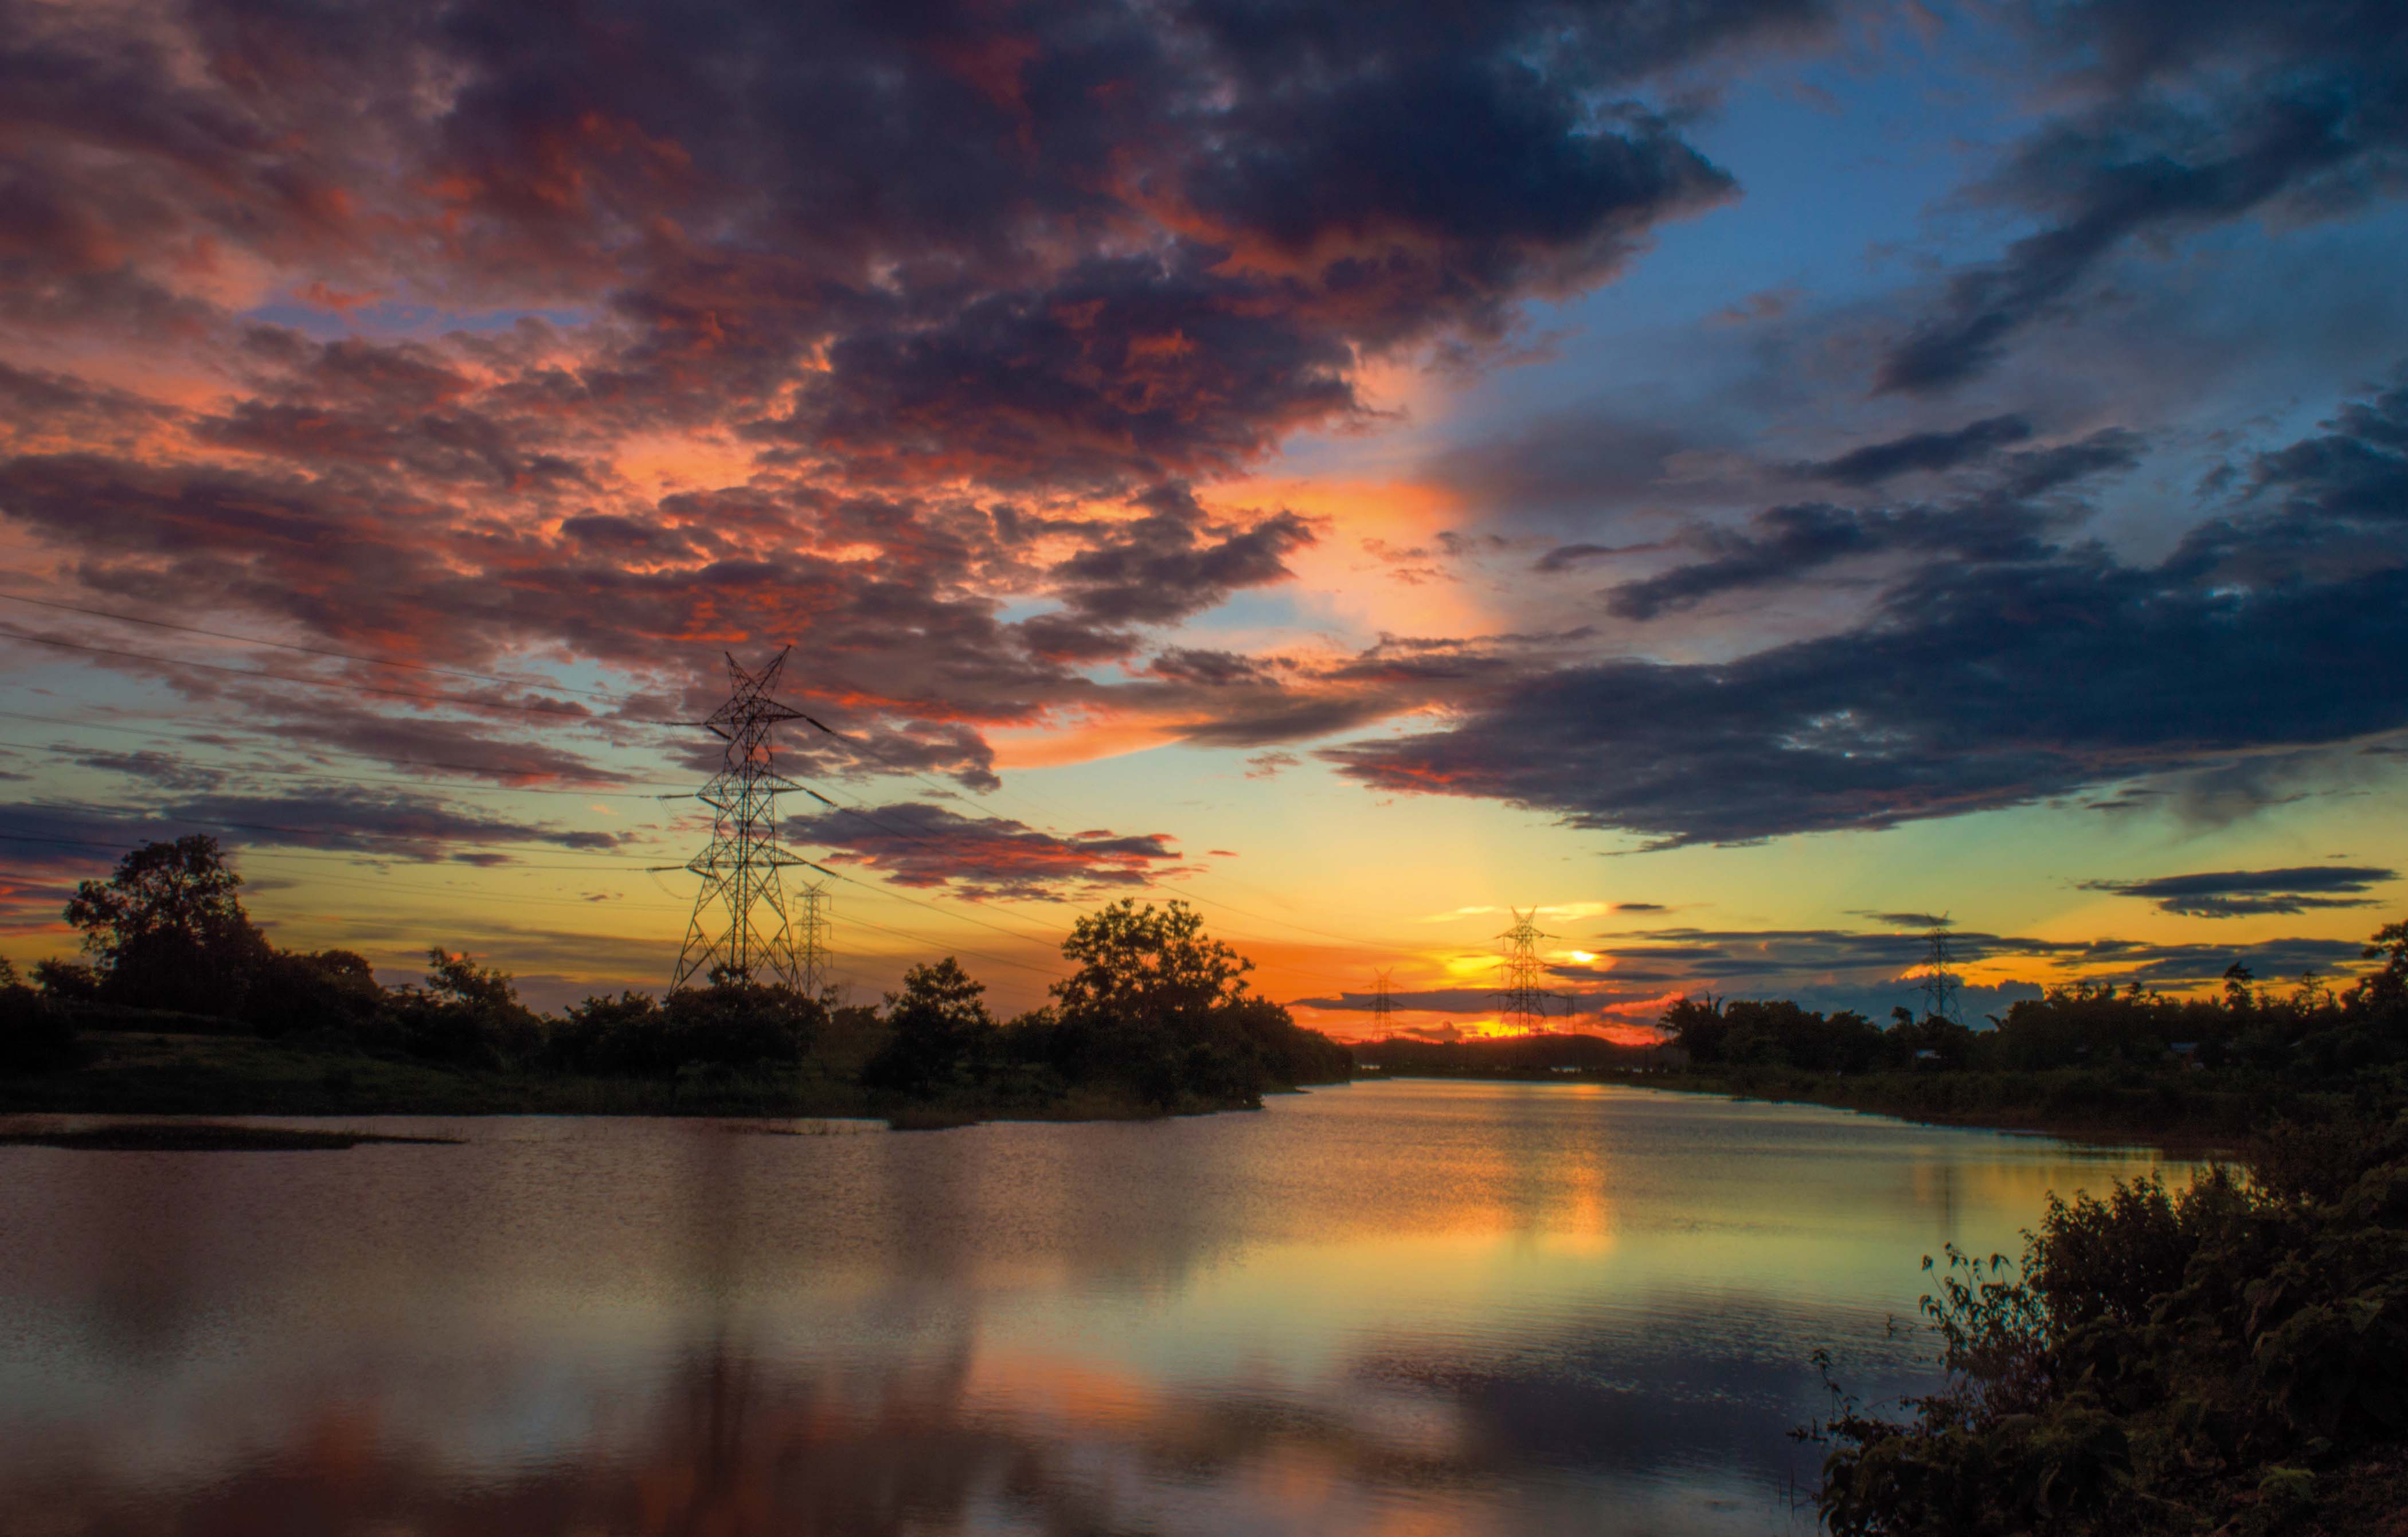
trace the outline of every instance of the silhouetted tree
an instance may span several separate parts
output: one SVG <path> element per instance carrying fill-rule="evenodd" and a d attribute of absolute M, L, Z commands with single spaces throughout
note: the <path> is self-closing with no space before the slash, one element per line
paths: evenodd
<path fill-rule="evenodd" d="M 1253 964 L 1206 934 L 1195 910 L 1175 899 L 1161 910 L 1125 898 L 1079 920 L 1061 948 L 1081 969 L 1053 987 L 1055 1006 L 1015 1024 L 1008 1038 L 1015 1052 L 1052 1066 L 1073 1082 L 1094 1079 L 1118 1082 L 1153 1105 L 1168 1108 L 1189 1097 L 1217 1103 L 1253 1099 L 1268 1087 L 1341 1079 L 1351 1073 L 1352 1055 L 1327 1038 L 1296 1026 L 1283 1007 L 1249 995 L 1243 978 Z"/>
<path fill-rule="evenodd" d="M 982 998 L 985 986 L 964 972 L 953 956 L 934 963 L 915 966 L 905 971 L 902 992 L 886 995 L 888 1038 L 863 1068 L 861 1078 L 866 1086 L 924 1096 L 955 1084 L 983 1076 L 991 1070 L 1000 1031 Z"/>
<path fill-rule="evenodd" d="M 2383 969 L 2363 978 L 2359 986 L 2365 1007 L 2388 1013 L 2408 1008 L 2408 921 L 2393 922 L 2378 930 L 2362 953 L 2364 959 L 2386 961 Z"/>
<path fill-rule="evenodd" d="M 1675 1043 L 1686 1052 L 1693 1064 L 1707 1065 L 1722 1062 L 1729 1027 L 1723 1017 L 1722 1001 L 1710 996 L 1696 999 L 1684 995 L 1674 998 L 1659 1018 L 1659 1026 L 1672 1035 Z"/>
<path fill-rule="evenodd" d="M 236 1013 L 253 974 L 269 953 L 267 941 L 247 916 L 236 895 L 241 877 L 225 866 L 215 839 L 194 834 L 172 841 L 149 841 L 123 856 L 108 881 L 84 881 L 64 909 L 66 921 L 84 931 L 84 948 L 97 959 L 103 998 L 112 1002 L 232 1016 Z"/>

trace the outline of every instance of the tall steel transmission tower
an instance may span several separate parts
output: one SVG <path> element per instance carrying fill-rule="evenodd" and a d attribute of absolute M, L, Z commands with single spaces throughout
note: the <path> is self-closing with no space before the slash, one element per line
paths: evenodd
<path fill-rule="evenodd" d="M 829 920 L 827 914 L 829 903 L 824 883 L 808 883 L 801 892 L 801 914 L 796 926 L 796 973 L 798 989 L 808 998 L 822 998 L 834 983 L 828 948 Z"/>
<path fill-rule="evenodd" d="M 1944 922 L 1929 928 L 1926 934 L 1927 951 L 1922 985 L 1925 1001 L 1925 1019 L 1937 1018 L 1962 1025 L 1959 997 L 1961 982 L 1952 968 L 1952 932 Z"/>
<path fill-rule="evenodd" d="M 1538 941 L 1555 938 L 1535 928 L 1535 907 L 1527 915 L 1514 909 L 1515 925 L 1498 937 L 1502 948 L 1504 986 L 1497 994 L 1505 1018 L 1526 1032 L 1537 1028 L 1547 1013 L 1550 993 L 1542 984 L 1543 968 L 1536 950 Z"/>
<path fill-rule="evenodd" d="M 805 861 L 781 848 L 776 834 L 776 796 L 798 788 L 774 771 L 769 733 L 778 722 L 800 718 L 800 713 L 771 697 L 791 646 L 755 674 L 726 656 L 731 696 L 704 724 L 725 741 L 723 767 L 696 797 L 714 811 L 713 837 L 707 850 L 685 867 L 704 878 L 670 988 L 680 988 L 696 977 L 772 984 L 798 991 L 798 964 L 779 871 Z M 756 906 L 769 910 L 756 922 Z"/>
<path fill-rule="evenodd" d="M 1393 969 L 1378 970 L 1375 976 L 1372 1007 L 1375 1028 L 1383 1039 L 1392 1033 L 1393 1004 L 1391 995 L 1392 986 L 1391 976 Z"/>

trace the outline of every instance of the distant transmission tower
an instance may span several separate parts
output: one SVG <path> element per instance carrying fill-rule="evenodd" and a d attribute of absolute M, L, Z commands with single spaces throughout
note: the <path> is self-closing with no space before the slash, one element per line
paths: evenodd
<path fill-rule="evenodd" d="M 1550 992 L 1541 984 L 1544 970 L 1536 951 L 1537 941 L 1555 937 L 1537 930 L 1534 923 L 1535 908 L 1527 915 L 1514 909 L 1515 925 L 1498 937 L 1502 947 L 1504 987 L 1497 993 L 1504 1016 L 1525 1031 L 1533 1030 L 1546 1015 Z"/>
<path fill-rule="evenodd" d="M 1383 1039 L 1391 1033 L 1393 1013 L 1391 973 L 1393 969 L 1378 970 L 1375 978 L 1372 1007 L 1375 1028 Z"/>
<path fill-rule="evenodd" d="M 1952 967 L 1952 932 L 1943 921 L 1928 930 L 1926 936 L 1928 949 L 1922 985 L 1926 1019 L 1938 1018 L 1962 1025 L 1959 998 L 1961 983 Z"/>
<path fill-rule="evenodd" d="M 828 948 L 829 920 L 827 914 L 829 901 L 823 883 L 810 883 L 801 891 L 801 912 L 795 930 L 797 987 L 804 996 L 817 999 L 834 984 Z"/>
<path fill-rule="evenodd" d="M 779 870 L 806 862 L 781 849 L 776 835 L 776 796 L 797 787 L 773 771 L 769 730 L 778 722 L 800 718 L 800 713 L 771 697 L 790 646 L 757 673 L 749 672 L 728 655 L 730 697 L 704 724 L 725 741 L 723 767 L 696 797 L 714 809 L 713 837 L 707 850 L 685 867 L 704 878 L 671 984 L 672 991 L 695 979 L 762 982 L 799 990 L 798 964 Z M 755 908 L 761 905 L 769 911 L 756 922 Z"/>

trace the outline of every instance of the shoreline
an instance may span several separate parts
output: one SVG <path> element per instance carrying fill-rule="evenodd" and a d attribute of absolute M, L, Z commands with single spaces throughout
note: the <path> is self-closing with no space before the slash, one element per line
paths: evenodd
<path fill-rule="evenodd" d="M 1076 1088 L 1057 1099 L 985 1098 L 969 1089 L 922 1100 L 878 1094 L 813 1068 L 692 1073 L 674 1079 L 566 1077 L 451 1068 L 240 1035 L 108 1031 L 85 1036 L 93 1056 L 81 1067 L 0 1078 L 0 1113 L 148 1116 L 572 1115 L 878 1120 L 897 1130 L 939 1130 L 993 1122 L 1132 1121 L 1261 1108 L 1258 1101 L 1187 1099 L 1155 1107 L 1104 1088 Z M 1409 1079 L 1537 1084 L 1598 1084 L 1776 1103 L 1812 1104 L 1923 1125 L 2046 1136 L 2094 1146 L 2146 1146 L 2176 1156 L 2229 1157 L 2276 1111 L 2314 1098 L 2268 1086 L 2094 1071 L 1876 1073 L 1844 1078 L 1763 1070 L 1727 1074 L 1599 1068 L 1579 1071 L 1363 1072 L 1351 1083 Z"/>
<path fill-rule="evenodd" d="M 671 1079 L 552 1076 L 449 1068 L 235 1034 L 113 1031 L 84 1036 L 92 1056 L 79 1067 L 0 1077 L 0 1115 L 89 1115 L 152 1118 L 574 1115 L 683 1118 L 879 1120 L 896 1131 L 939 1130 L 1000 1121 L 1131 1121 L 1260 1108 L 1259 1103 L 1188 1098 L 1159 1107 L 1102 1088 L 1081 1085 L 1055 1099 L 980 1098 L 968 1091 L 919 1101 L 878 1094 L 810 1069 L 693 1073 Z"/>
<path fill-rule="evenodd" d="M 1736 1080 L 1707 1074 L 1605 1069 L 1571 1073 L 1540 1072 L 1450 1073 L 1379 1072 L 1357 1076 L 1357 1083 L 1408 1079 L 1536 1084 L 1597 1084 L 1766 1103 L 1808 1104 L 1927 1126 L 2042 1136 L 2096 1147 L 2144 1147 L 2208 1161 L 2236 1156 L 2275 1102 L 2262 1095 L 2215 1088 L 2181 1091 L 2169 1100 L 2156 1083 L 2128 1087 L 2036 1073 L 1964 1075 L 1956 1089 L 1990 1089 L 2011 1085 L 2025 1092 L 2015 1099 L 1981 1105 L 1914 1104 L 1898 1092 L 1901 1087 L 1948 1085 L 1947 1078 L 1922 1074 L 1870 1074 L 1853 1079 L 1809 1079 L 1770 1075 Z M 2069 1089 L 2090 1096 L 2090 1103 L 2049 1102 L 2052 1090 L 2061 1095 Z M 2102 1114 L 2096 1097 L 2103 1089 L 2117 1113 Z M 2152 1123 L 2138 1116 L 2152 1110 L 2164 1117 Z"/>

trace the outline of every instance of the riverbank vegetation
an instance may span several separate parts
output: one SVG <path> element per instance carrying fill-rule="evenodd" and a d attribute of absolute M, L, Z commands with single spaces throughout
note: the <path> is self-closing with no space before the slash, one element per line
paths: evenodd
<path fill-rule="evenodd" d="M 45 960 L 22 982 L 0 961 L 0 1110 L 156 1113 L 652 1113 L 884 1116 L 901 1126 L 950 1125 L 1003 1115 L 1051 1118 L 1139 1116 L 1258 1106 L 1264 1094 L 1348 1077 L 1349 1053 L 1247 988 L 1248 961 L 1207 934 L 1191 908 L 1119 902 L 1077 921 L 1062 950 L 1077 966 L 1042 1009 L 999 1023 L 983 1003 L 983 988 L 951 957 L 911 968 L 882 1008 L 807 997 L 735 975 L 667 993 L 595 997 L 549 1016 L 523 1006 L 508 974 L 437 947 L 422 983 L 385 987 L 357 954 L 280 950 L 250 920 L 213 840 L 193 837 L 133 850 L 108 882 L 84 882 L 66 914 L 86 934 L 85 960 Z"/>
<path fill-rule="evenodd" d="M 1867 1412 L 1842 1395 L 1831 1421 L 1803 1432 L 1828 1441 L 1820 1509 L 1838 1537 L 1917 1533 L 2256 1537 L 2400 1533 L 2408 1505 L 2408 1118 L 2388 1108 L 2310 1124 L 2281 1123 L 2253 1143 L 2243 1174 L 2214 1168 L 2178 1192 L 2153 1179 L 2119 1185 L 2105 1199 L 2052 1199 L 2021 1260 L 1945 1253 L 1925 1307 L 1947 1377 L 1939 1392 L 1899 1403 L 1900 1418 Z"/>
<path fill-rule="evenodd" d="M 1822 1515 L 1840 1537 L 1920 1533 L 2263 1537 L 2408 1532 L 2408 924 L 2378 932 L 2367 955 L 2383 965 L 2340 993 L 2307 984 L 2272 995 L 2236 970 L 2218 998 L 2186 1001 L 2080 988 L 2018 1006 L 1991 1031 L 1960 1036 L 1925 1022 L 1922 1036 L 1947 1041 L 1951 1058 L 1919 1082 L 1937 1086 L 2086 1072 L 2161 1101 L 2165 1117 L 2220 1103 L 2227 1125 L 2251 1127 L 2236 1168 L 2214 1167 L 2179 1191 L 2152 1179 L 2050 1205 L 2020 1259 L 1943 1253 L 1925 1305 L 1946 1385 L 1887 1418 L 1842 1398 L 1828 1425 Z M 1696 1009 L 1681 1022 L 1704 1054 L 1735 1069 L 1792 1029 L 1812 1054 L 1863 1036 L 1783 1018 L 1779 1029 L 1758 1033 L 1749 1011 Z"/>
<path fill-rule="evenodd" d="M 2384 964 L 2344 989 L 2306 977 L 2285 988 L 2263 986 L 2236 965 L 2214 997 L 2176 998 L 2134 986 L 2077 984 L 2014 1005 L 1982 1029 L 1899 1011 L 1885 1027 L 1850 1013 L 1820 1013 L 1785 1001 L 1677 998 L 1660 1023 L 1684 1067 L 1634 1080 L 1656 1085 L 1816 1102 L 1924 1120 L 2075 1133 L 2232 1142 L 2280 1119 L 2316 1118 L 2373 1102 L 2408 1102 L 2408 924 L 2391 924 L 2375 934 L 2365 955 Z"/>

